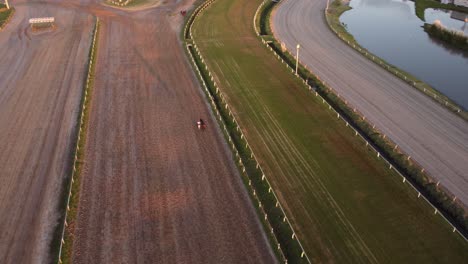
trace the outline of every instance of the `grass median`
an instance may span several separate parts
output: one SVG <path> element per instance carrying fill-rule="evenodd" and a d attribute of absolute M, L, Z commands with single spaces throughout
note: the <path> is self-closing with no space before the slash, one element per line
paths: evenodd
<path fill-rule="evenodd" d="M 75 221 L 78 212 L 79 192 L 81 185 L 81 180 L 80 176 L 83 168 L 83 164 L 84 154 L 90 109 L 91 96 L 94 84 L 98 42 L 99 34 L 99 21 L 97 18 L 91 39 L 92 41 L 89 53 L 88 68 L 83 83 L 84 87 L 80 107 L 80 113 L 78 116 L 76 131 L 77 135 L 75 150 L 70 161 L 71 163 L 70 177 L 68 177 L 64 183 L 61 202 L 60 206 L 61 210 L 68 211 L 60 218 L 60 223 L 57 228 L 54 235 L 54 240 L 51 247 L 53 259 L 58 260 L 59 263 L 71 263 L 72 257 L 72 251 L 74 236 Z M 69 191 L 71 194 L 68 205 L 67 204 Z M 60 253 L 59 249 L 63 239 L 63 244 Z M 67 223 L 64 229 L 64 217 Z M 63 237 L 62 236 L 63 229 Z"/>
<path fill-rule="evenodd" d="M 2 4 L 0 4 L 0 30 L 3 29 L 11 18 L 14 13 L 15 9 L 13 8 L 7 9 L 6 5 Z"/>
<path fill-rule="evenodd" d="M 461 237 L 451 232 L 451 228 L 438 216 L 434 216 L 432 208 L 424 201 L 417 199 L 417 194 L 402 182 L 400 177 L 390 170 L 337 118 L 335 113 L 330 110 L 280 63 L 256 36 L 251 23 L 260 1 L 240 0 L 236 1 L 218 0 L 196 20 L 193 29 L 194 38 L 209 68 L 241 126 L 245 135 L 278 196 L 312 262 L 417 262 L 429 262 L 448 261 L 456 263 L 467 261 L 466 243 Z"/>

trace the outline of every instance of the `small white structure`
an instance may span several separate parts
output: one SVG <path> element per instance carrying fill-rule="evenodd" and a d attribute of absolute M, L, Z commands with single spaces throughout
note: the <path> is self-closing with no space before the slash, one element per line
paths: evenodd
<path fill-rule="evenodd" d="M 41 18 L 33 18 L 29 19 L 29 23 L 32 29 L 33 28 L 34 30 L 35 26 L 42 27 L 46 27 L 53 26 L 55 21 L 55 18 L 53 17 L 43 17 Z"/>
<path fill-rule="evenodd" d="M 55 20 L 54 17 L 45 17 L 41 18 L 33 18 L 29 19 L 29 22 L 31 25 L 36 24 L 53 23 L 54 23 Z"/>

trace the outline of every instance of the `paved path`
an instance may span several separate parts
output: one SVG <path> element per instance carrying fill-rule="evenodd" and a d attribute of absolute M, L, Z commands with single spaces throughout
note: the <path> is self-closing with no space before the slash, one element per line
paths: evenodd
<path fill-rule="evenodd" d="M 294 55 L 297 43 L 301 44 L 300 58 L 308 67 L 352 105 L 358 109 L 366 118 L 391 139 L 405 152 L 425 168 L 428 173 L 438 180 L 464 203 L 468 206 L 468 123 L 447 110 L 404 82 L 373 63 L 345 44 L 329 29 L 324 16 L 324 10 L 326 6 L 326 0 L 283 0 L 282 4 L 277 9 L 272 20 L 276 37 L 285 43 L 288 48 Z"/>

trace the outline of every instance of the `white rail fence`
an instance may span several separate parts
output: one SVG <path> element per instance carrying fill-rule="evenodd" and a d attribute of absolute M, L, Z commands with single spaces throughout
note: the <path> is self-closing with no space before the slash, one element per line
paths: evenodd
<path fill-rule="evenodd" d="M 84 113 L 86 109 L 86 105 L 88 100 L 88 94 L 90 90 L 91 68 L 95 54 L 96 50 L 96 38 L 99 27 L 99 18 L 96 18 L 96 22 L 95 27 L 93 34 L 93 38 L 92 42 L 88 68 L 87 78 L 85 87 L 84 92 L 82 106 L 80 114 L 79 127 L 78 135 L 77 140 L 73 163 L 73 168 L 70 182 L 68 188 L 68 192 L 64 219 L 59 250 L 58 255 L 58 263 L 62 263 L 62 250 L 65 243 L 65 231 L 68 224 L 67 219 L 69 215 L 68 214 L 70 202 L 72 194 L 72 186 L 74 182 L 76 175 L 77 171 L 78 153 L 80 149 L 79 146 L 82 139 L 81 136 L 83 132 L 84 126 Z"/>
<path fill-rule="evenodd" d="M 407 178 L 401 171 L 396 168 L 394 164 L 382 156 L 380 152 L 375 148 L 373 144 L 366 139 L 365 135 L 360 132 L 351 122 L 341 115 L 337 109 L 328 103 L 326 99 L 312 88 L 307 82 L 307 81 L 298 74 L 295 74 L 295 69 L 282 59 L 280 55 L 259 35 L 257 28 L 256 22 L 254 19 L 254 26 L 257 36 L 261 38 L 263 44 L 273 53 L 275 57 L 291 71 L 291 73 L 301 80 L 308 90 L 313 93 L 322 100 L 323 105 L 324 104 L 332 111 L 336 114 L 337 118 L 341 119 L 354 133 L 355 135 L 360 137 L 364 142 L 366 146 L 371 148 L 376 154 L 377 158 L 382 159 L 387 165 L 390 170 L 394 170 L 402 179 L 403 184 L 407 182 Z M 452 228 L 452 232 L 456 232 L 468 242 L 468 238 L 447 218 L 439 212 L 438 208 L 409 181 L 408 182 L 409 186 L 416 192 L 418 198 L 422 197 L 433 209 L 435 214 L 439 214 Z M 344 103 L 358 115 L 360 116 L 362 120 L 367 120 L 366 122 L 371 125 L 374 130 L 386 138 L 385 134 L 377 130 L 375 125 L 370 123 L 363 114 L 348 105 L 347 101 L 343 100 Z M 303 63 L 299 60 L 300 64 L 326 86 L 326 83 L 323 81 L 315 74 Z M 327 89 L 339 98 L 341 98 L 340 94 L 327 85 Z M 457 197 L 453 195 L 452 200 L 453 204 L 456 201 Z M 406 155 L 407 160 L 411 160 L 411 156 Z M 294 58 L 296 56 L 292 55 L 287 49 L 289 55 Z M 441 181 L 438 181 L 436 185 L 438 188 Z M 397 150 L 398 146 L 396 144 L 393 150 Z M 423 173 L 425 171 L 420 165 L 421 169 Z M 417 164 L 413 159 L 412 162 Z M 266 0 L 263 2 L 270 1 Z"/>
<path fill-rule="evenodd" d="M 185 28 L 185 33 L 189 32 L 189 36 L 193 43 L 186 46 L 188 52 L 191 58 L 193 64 L 201 81 L 206 94 L 208 95 L 212 108 L 221 124 L 224 132 L 228 139 L 229 143 L 241 170 L 243 175 L 248 178 L 248 183 L 251 188 L 253 195 L 258 203 L 266 223 L 268 224 L 270 233 L 275 240 L 278 249 L 282 256 L 286 264 L 287 260 L 272 226 L 267 214 L 263 208 L 262 202 L 256 193 L 255 189 L 252 185 L 252 181 L 246 172 L 246 168 L 242 159 L 239 153 L 220 113 L 216 106 L 215 100 L 211 94 L 201 72 L 191 52 L 189 47 L 192 46 L 204 67 L 216 92 L 229 115 L 235 125 L 237 131 L 247 150 L 251 153 L 250 157 L 254 160 L 256 167 L 261 173 L 261 180 L 266 182 L 269 191 L 273 196 L 275 200 L 275 206 L 280 209 L 284 216 L 283 221 L 288 223 L 289 227 L 292 231 L 292 235 L 291 239 L 297 241 L 301 249 L 301 253 L 300 257 L 306 259 L 309 264 L 311 262 L 304 249 L 287 215 L 266 175 L 245 136 L 237 120 L 231 110 L 226 100 L 224 95 L 220 90 L 211 72 L 205 63 L 204 59 L 192 37 L 192 25 L 198 18 L 199 14 L 216 0 L 211 0 L 206 2 L 195 10 L 192 15 L 194 16 L 193 21 L 188 23 Z"/>

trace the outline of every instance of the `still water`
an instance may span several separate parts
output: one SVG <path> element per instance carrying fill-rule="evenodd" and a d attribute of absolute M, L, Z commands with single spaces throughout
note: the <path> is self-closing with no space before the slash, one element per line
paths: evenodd
<path fill-rule="evenodd" d="M 410 73 L 438 90 L 466 109 L 468 109 L 468 52 L 463 53 L 449 48 L 442 43 L 429 37 L 422 27 L 424 22 L 415 15 L 414 2 L 399 0 L 351 0 L 350 5 L 353 9 L 344 13 L 340 19 L 360 45 L 392 64 Z M 461 14 L 443 10 L 425 9 L 425 20 L 431 24 L 436 20 L 440 20 L 443 26 L 461 31 L 468 35 L 468 24 L 458 18 Z"/>

